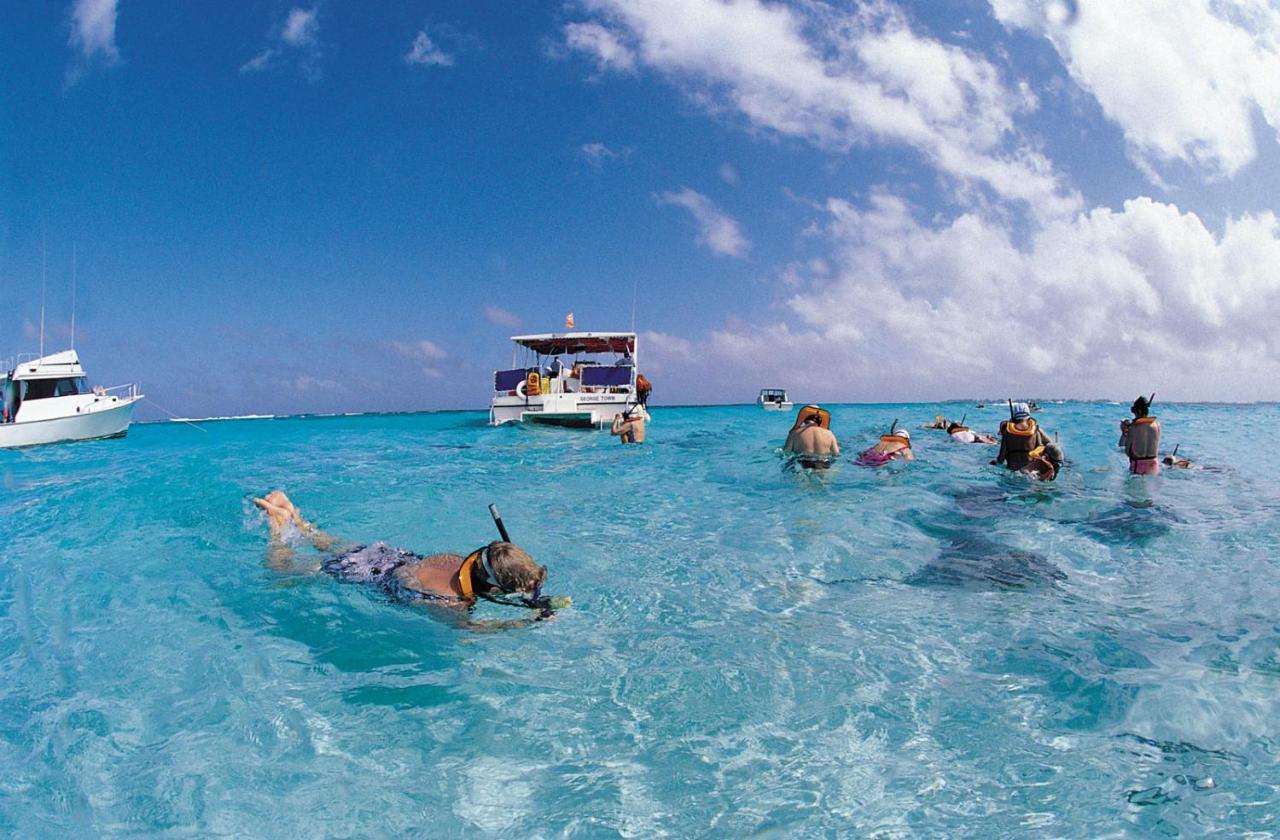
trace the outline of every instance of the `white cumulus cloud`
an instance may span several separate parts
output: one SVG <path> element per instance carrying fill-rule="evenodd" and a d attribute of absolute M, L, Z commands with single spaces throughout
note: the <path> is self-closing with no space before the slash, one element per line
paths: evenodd
<path fill-rule="evenodd" d="M 307 9 L 295 7 L 290 10 L 286 18 L 281 34 L 281 38 L 286 44 L 296 47 L 314 46 L 317 42 L 319 26 L 317 8 Z"/>
<path fill-rule="evenodd" d="M 801 287 L 785 300 L 786 317 L 764 323 L 732 323 L 708 336 L 703 349 L 709 364 L 749 366 L 803 388 L 808 398 L 934 399 L 999 393 L 1096 397 L 1155 389 L 1169 398 L 1244 400 L 1280 398 L 1280 338 L 1272 328 L 1280 317 L 1280 221 L 1271 212 L 1234 217 L 1217 236 L 1195 214 L 1146 198 L 1131 199 L 1119 210 L 1101 208 L 1047 223 L 1023 243 L 1003 224 L 968 213 L 945 223 L 920 221 L 903 199 L 880 191 L 859 207 L 841 198 L 827 201 L 823 230 L 831 255 L 807 273 L 791 265 Z"/>
<path fill-rule="evenodd" d="M 1061 5 L 1035 0 L 989 0 L 996 17 L 1009 28 L 1024 29 L 1049 39 L 1077 84 L 1094 96 L 1106 115 L 1122 129 L 1134 159 L 1145 168 L 1176 162 L 1196 166 L 1210 176 L 1233 176 L 1256 157 L 1255 115 L 1259 115 L 1274 132 L 1280 131 L 1280 6 L 1252 0 L 1123 0 L 1078 0 L 1073 14 L 1052 14 Z"/>
<path fill-rule="evenodd" d="M 737 221 L 723 211 L 704 195 L 686 186 L 680 189 L 659 194 L 654 197 L 659 205 L 681 207 L 690 213 L 699 229 L 697 241 L 716 255 L 739 257 L 745 256 L 750 248 L 750 243 L 743 233 Z"/>
<path fill-rule="evenodd" d="M 519 328 L 522 324 L 522 319 L 515 313 L 498 306 L 490 304 L 483 307 L 482 311 L 485 318 L 492 323 L 501 326 L 513 328 Z"/>
<path fill-rule="evenodd" d="M 807 140 L 832 151 L 844 151 L 856 145 L 886 142 L 908 146 L 963 188 L 980 184 L 1001 198 L 1026 202 L 1034 213 L 1046 217 L 1078 210 L 1080 198 L 1064 186 L 1050 161 L 1016 131 L 1015 117 L 1037 106 L 1024 85 L 1006 85 L 995 65 L 977 53 L 915 33 L 903 14 L 887 3 L 872 3 L 853 11 L 818 3 L 787 6 L 755 0 L 587 0 L 592 19 L 565 27 L 565 45 L 594 58 L 601 70 L 647 67 L 663 74 L 709 110 L 737 112 L 755 127 Z"/>
<path fill-rule="evenodd" d="M 594 168 L 601 169 L 607 162 L 624 159 L 630 156 L 632 149 L 625 147 L 619 150 L 612 149 L 602 142 L 593 142 L 584 144 L 580 148 L 580 152 L 588 164 Z"/>
<path fill-rule="evenodd" d="M 603 71 L 608 69 L 626 71 L 633 69 L 635 65 L 635 58 L 630 48 L 621 42 L 616 34 L 601 24 L 593 22 L 578 22 L 569 24 L 564 27 L 565 42 L 571 48 L 589 53 L 596 59 L 599 69 Z"/>
<path fill-rule="evenodd" d="M 96 62 L 108 65 L 119 62 L 119 53 L 115 38 L 117 15 L 117 0 L 75 0 L 71 8 L 69 44 L 76 52 L 75 61 L 67 73 L 67 85 L 74 84 L 86 71 L 89 66 Z"/>
<path fill-rule="evenodd" d="M 294 7 L 289 10 L 284 20 L 273 32 L 268 45 L 240 66 L 240 73 L 247 74 L 267 70 L 282 62 L 296 61 L 296 65 L 307 79 L 314 82 L 321 77 L 319 62 L 321 47 L 319 36 L 319 7 L 310 8 Z"/>
<path fill-rule="evenodd" d="M 416 35 L 408 53 L 404 57 L 404 61 L 410 65 L 431 66 L 452 66 L 455 60 L 453 55 L 446 52 L 437 45 L 425 29 L 419 31 Z"/>

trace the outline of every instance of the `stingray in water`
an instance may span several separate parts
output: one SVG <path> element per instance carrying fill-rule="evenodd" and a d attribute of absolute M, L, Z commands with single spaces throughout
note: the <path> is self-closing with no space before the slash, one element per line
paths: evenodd
<path fill-rule="evenodd" d="M 1022 589 L 1048 587 L 1067 579 L 1067 574 L 1046 557 L 1034 552 L 1010 547 L 981 538 L 969 537 L 951 540 L 937 558 L 907 577 L 903 582 L 916 586 L 948 586 L 968 588 Z"/>

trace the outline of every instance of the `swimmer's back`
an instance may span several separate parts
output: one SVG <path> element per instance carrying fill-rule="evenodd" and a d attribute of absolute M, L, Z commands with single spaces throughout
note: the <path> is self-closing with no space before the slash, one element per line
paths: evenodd
<path fill-rule="evenodd" d="M 407 563 L 421 559 L 419 555 L 392 546 L 380 540 L 372 544 L 359 546 L 326 559 L 322 565 L 322 570 L 346 582 L 370 584 L 387 589 L 393 589 L 394 572 Z"/>

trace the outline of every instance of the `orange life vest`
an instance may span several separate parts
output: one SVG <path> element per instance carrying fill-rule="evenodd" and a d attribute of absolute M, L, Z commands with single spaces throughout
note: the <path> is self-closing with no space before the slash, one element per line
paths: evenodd
<path fill-rule="evenodd" d="M 806 405 L 800 409 L 792 429 L 793 431 L 801 427 L 809 417 L 816 415 L 819 419 L 818 425 L 824 429 L 829 429 L 830 425 L 830 413 L 821 407 L 814 405 Z"/>
<path fill-rule="evenodd" d="M 1034 448 L 1033 443 L 1038 429 L 1036 421 L 1031 418 L 1021 421 L 1008 420 L 1001 424 L 1001 434 L 1004 439 L 1006 455 L 1013 453 L 1030 453 Z"/>

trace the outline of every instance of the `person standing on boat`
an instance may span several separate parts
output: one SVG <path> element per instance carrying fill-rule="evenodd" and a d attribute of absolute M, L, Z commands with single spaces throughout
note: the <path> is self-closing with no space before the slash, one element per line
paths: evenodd
<path fill-rule="evenodd" d="M 992 464 L 1002 464 L 1011 470 L 1023 470 L 1032 459 L 1034 453 L 1039 454 L 1051 442 L 1048 437 L 1031 416 L 1030 407 L 1025 403 L 1020 402 L 1010 404 L 1011 418 L 1001 422 L 999 429 L 1000 444 L 998 453 Z"/>
<path fill-rule="evenodd" d="M 806 405 L 799 410 L 797 417 L 784 445 L 784 452 L 798 456 L 797 461 L 800 466 L 809 469 L 825 469 L 841 454 L 835 435 L 830 430 L 830 413 L 821 407 L 814 405 Z"/>
<path fill-rule="evenodd" d="M 253 498 L 254 504 L 266 514 L 271 528 L 272 546 L 268 562 L 274 569 L 290 568 L 294 553 L 285 543 L 288 533 L 295 530 L 323 555 L 318 569 L 345 582 L 362 583 L 381 590 L 394 601 L 442 607 L 448 610 L 442 617 L 458 618 L 459 612 L 472 609 L 480 598 L 503 604 L 540 610 L 538 618 L 550 617 L 554 606 L 563 605 L 566 599 L 543 598 L 540 590 L 547 577 L 547 567 L 538 565 L 526 551 L 507 541 L 493 541 L 467 554 L 441 553 L 423 556 L 379 542 L 356 546 L 338 537 L 322 532 L 304 518 L 283 491 L 277 490 L 261 498 Z M 474 627 L 512 626 L 529 622 L 507 622 L 480 624 L 472 623 Z"/>
<path fill-rule="evenodd" d="M 1160 469 L 1159 458 L 1159 445 L 1161 433 L 1161 427 L 1158 419 L 1149 413 L 1154 394 L 1149 398 L 1140 395 L 1129 408 L 1135 419 L 1121 421 L 1121 434 L 1119 445 L 1124 448 L 1129 461 L 1131 473 L 1143 475 L 1158 473 Z"/>
<path fill-rule="evenodd" d="M 620 442 L 624 444 L 639 444 L 645 441 L 645 424 L 648 416 L 642 404 L 636 404 L 625 412 L 616 415 L 612 423 L 611 434 L 620 438 Z"/>

